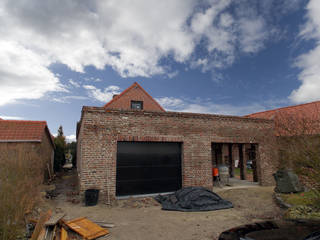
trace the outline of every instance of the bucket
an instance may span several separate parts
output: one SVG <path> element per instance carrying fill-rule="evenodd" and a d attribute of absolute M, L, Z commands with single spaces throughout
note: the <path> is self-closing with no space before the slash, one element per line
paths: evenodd
<path fill-rule="evenodd" d="M 223 165 L 219 165 L 218 168 L 219 173 L 220 181 L 222 184 L 228 184 L 229 182 L 229 170 L 227 166 L 222 164 Z"/>
<path fill-rule="evenodd" d="M 85 192 L 85 205 L 88 206 L 95 206 L 98 202 L 99 194 L 99 190 L 97 189 L 87 189 Z"/>
<path fill-rule="evenodd" d="M 219 175 L 219 173 L 218 168 L 212 168 L 213 173 L 213 177 L 218 177 Z"/>

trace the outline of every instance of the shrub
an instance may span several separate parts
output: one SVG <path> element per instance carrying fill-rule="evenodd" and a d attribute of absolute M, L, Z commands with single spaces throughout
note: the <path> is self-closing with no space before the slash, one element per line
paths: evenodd
<path fill-rule="evenodd" d="M 312 190 L 317 199 L 316 204 L 320 207 L 320 117 L 320 109 L 313 109 L 313 111 L 301 112 L 295 114 L 285 113 L 278 114 L 275 119 L 276 134 L 278 137 L 278 141 L 280 156 L 280 168 L 292 168 L 299 176 L 305 186 Z"/>
<path fill-rule="evenodd" d="M 0 168 L 0 240 L 6 240 L 17 239 L 17 237 L 22 231 L 25 225 L 24 220 L 26 213 L 31 212 L 36 203 L 39 198 L 40 188 L 43 178 L 43 165 L 35 153 L 22 146 L 12 148 L 8 143 L 4 149 L 1 149 L 0 160 L 1 167 Z"/>

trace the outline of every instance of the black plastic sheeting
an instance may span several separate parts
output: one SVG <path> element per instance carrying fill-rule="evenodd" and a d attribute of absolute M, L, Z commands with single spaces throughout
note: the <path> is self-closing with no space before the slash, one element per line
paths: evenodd
<path fill-rule="evenodd" d="M 233 208 L 232 203 L 223 199 L 218 195 L 207 189 L 202 187 L 187 187 L 179 190 L 172 194 L 164 195 L 159 195 L 154 198 L 162 205 L 162 210 L 182 211 L 186 212 L 207 211 L 218 210 L 222 209 Z"/>

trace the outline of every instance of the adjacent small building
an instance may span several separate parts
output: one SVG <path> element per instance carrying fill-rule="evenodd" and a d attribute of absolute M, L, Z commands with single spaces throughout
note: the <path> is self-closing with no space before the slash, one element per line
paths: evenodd
<path fill-rule="evenodd" d="M 4 157 L 10 156 L 11 158 L 15 158 L 19 157 L 19 155 L 28 153 L 29 152 L 35 153 L 41 162 L 38 163 L 43 165 L 44 172 L 44 178 L 47 178 L 49 174 L 49 171 L 53 172 L 54 150 L 55 146 L 51 135 L 47 125 L 46 121 L 37 121 L 15 120 L 6 120 L 0 119 L 0 160 Z"/>
<path fill-rule="evenodd" d="M 275 136 L 277 137 L 279 156 L 279 167 L 284 168 L 290 168 L 295 169 L 300 165 L 296 163 L 309 161 L 311 156 L 319 156 L 320 140 L 320 101 L 316 101 L 308 103 L 280 108 L 251 114 L 246 117 L 250 117 L 268 119 L 274 120 L 275 124 Z"/>
<path fill-rule="evenodd" d="M 250 155 L 254 155 L 256 180 L 262 185 L 273 185 L 273 174 L 276 158 L 273 154 L 274 145 L 274 122 L 270 120 L 242 117 L 165 111 L 138 83 L 134 84 L 120 94 L 116 96 L 108 103 L 101 107 L 83 107 L 80 121 L 77 127 L 77 162 L 80 190 L 82 192 L 90 188 L 100 189 L 102 199 L 109 201 L 118 196 L 166 192 L 170 192 L 186 186 L 201 186 L 209 188 L 213 187 L 212 167 L 220 164 L 226 164 L 229 168 L 230 176 L 233 176 L 235 159 L 240 161 L 241 179 L 246 179 L 246 162 Z"/>
<path fill-rule="evenodd" d="M 278 136 L 308 135 L 320 135 L 320 101 L 313 102 L 302 104 L 284 107 L 261 112 L 253 113 L 245 117 L 266 119 L 275 121 L 275 134 Z"/>

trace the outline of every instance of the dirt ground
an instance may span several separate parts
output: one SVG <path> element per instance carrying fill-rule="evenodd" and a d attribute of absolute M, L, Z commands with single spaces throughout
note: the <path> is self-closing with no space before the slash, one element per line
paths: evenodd
<path fill-rule="evenodd" d="M 165 211 L 161 210 L 161 206 L 152 198 L 132 198 L 125 200 L 119 200 L 111 206 L 102 203 L 91 207 L 85 207 L 76 190 L 76 180 L 74 172 L 60 177 L 55 182 L 56 188 L 53 199 L 44 201 L 45 208 L 50 208 L 57 212 L 66 212 L 66 219 L 71 219 L 84 216 L 93 221 L 100 221 L 115 224 L 115 227 L 109 229 L 110 233 L 108 237 L 100 238 L 102 239 L 131 240 L 151 240 L 164 239 L 169 240 L 174 239 L 199 240 L 216 239 L 222 231 L 240 225 L 263 220 L 278 219 L 281 215 L 281 211 L 274 202 L 272 197 L 273 187 L 253 187 L 227 190 L 219 189 L 218 194 L 223 198 L 232 202 L 235 208 L 230 209 L 205 212 L 187 212 Z"/>

